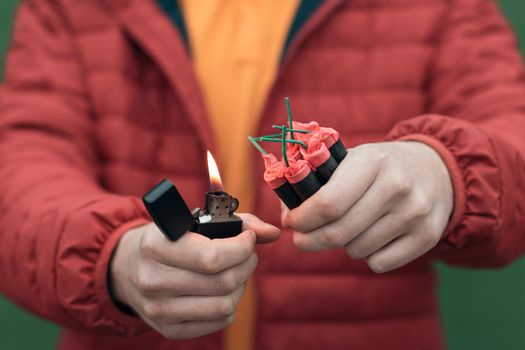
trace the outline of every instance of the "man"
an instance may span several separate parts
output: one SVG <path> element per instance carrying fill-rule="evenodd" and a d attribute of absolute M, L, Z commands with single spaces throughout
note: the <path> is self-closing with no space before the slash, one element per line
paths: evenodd
<path fill-rule="evenodd" d="M 113 1 L 36 0 L 23 2 L 17 17 L 0 107 L 0 250 L 3 293 L 25 308 L 66 328 L 59 346 L 64 349 L 320 349 L 442 349 L 443 343 L 435 299 L 435 278 L 430 261 L 435 258 L 463 266 L 482 267 L 504 265 L 522 254 L 525 243 L 523 210 L 525 198 L 520 186 L 525 180 L 525 75 L 513 36 L 495 4 L 491 0 L 379 1 L 366 0 L 286 1 Z M 281 99 L 289 95 L 298 121 L 316 120 L 341 132 L 345 145 L 353 147 L 328 184 L 301 206 L 291 212 L 280 208 L 274 194 L 261 182 L 261 161 L 248 151 L 247 135 L 263 133 L 284 116 Z M 214 241 L 189 232 L 176 242 L 168 242 L 153 225 L 138 198 L 163 175 L 175 181 L 191 207 L 200 205 L 208 183 L 203 159 L 206 148 L 218 155 L 228 191 L 240 198 L 245 210 L 259 215 L 244 214 L 245 232 L 234 238 Z M 273 243 L 255 248 L 256 241 Z M 279 238 L 279 217 L 284 230 Z"/>

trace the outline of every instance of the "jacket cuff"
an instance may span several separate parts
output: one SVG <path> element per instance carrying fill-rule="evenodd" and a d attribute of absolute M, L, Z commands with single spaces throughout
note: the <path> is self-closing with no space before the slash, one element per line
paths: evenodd
<path fill-rule="evenodd" d="M 447 168 L 452 183 L 454 200 L 452 214 L 441 238 L 445 240 L 460 222 L 465 212 L 466 200 L 466 191 L 465 182 L 460 168 L 455 157 L 449 149 L 439 140 L 429 135 L 415 133 L 397 137 L 396 139 L 400 141 L 414 141 L 423 143 L 430 147 L 437 152 Z"/>
<path fill-rule="evenodd" d="M 126 328 L 133 327 L 133 333 L 149 330 L 149 327 L 140 317 L 131 315 L 124 312 L 119 309 L 114 302 L 110 294 L 109 289 L 108 280 L 110 264 L 113 253 L 123 235 L 131 229 L 151 222 L 144 218 L 140 218 L 125 223 L 120 226 L 111 233 L 103 246 L 96 264 L 94 280 L 95 282 L 95 294 L 101 310 L 114 322 Z"/>

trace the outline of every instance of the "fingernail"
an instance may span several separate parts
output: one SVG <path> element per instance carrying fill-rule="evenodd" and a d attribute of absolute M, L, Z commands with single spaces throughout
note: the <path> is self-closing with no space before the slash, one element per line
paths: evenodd
<path fill-rule="evenodd" d="M 274 225 L 269 223 L 265 223 L 266 226 L 273 229 L 279 229 Z"/>
<path fill-rule="evenodd" d="M 375 262 L 370 265 L 370 267 L 375 273 L 380 274 L 384 272 L 385 272 L 385 270 L 379 263 Z"/>

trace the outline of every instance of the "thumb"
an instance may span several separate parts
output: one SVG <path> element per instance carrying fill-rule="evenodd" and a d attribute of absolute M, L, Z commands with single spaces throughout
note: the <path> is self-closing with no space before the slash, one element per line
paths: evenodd
<path fill-rule="evenodd" d="M 282 201 L 280 202 L 281 206 L 281 223 L 282 227 L 287 228 L 289 228 L 290 227 L 286 225 L 286 220 L 285 220 L 290 210 L 289 209 Z"/>
<path fill-rule="evenodd" d="M 245 213 L 237 213 L 242 218 L 243 222 L 243 230 L 252 230 L 255 232 L 257 239 L 257 243 L 268 243 L 276 241 L 280 236 L 280 230 L 276 227 L 259 219 L 259 218 L 251 214 Z"/>

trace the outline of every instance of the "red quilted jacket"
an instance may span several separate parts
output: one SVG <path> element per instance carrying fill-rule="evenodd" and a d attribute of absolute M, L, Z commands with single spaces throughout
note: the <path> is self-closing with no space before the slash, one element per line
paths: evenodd
<path fill-rule="evenodd" d="M 405 267 L 383 275 L 373 275 L 362 262 L 349 259 L 342 251 L 303 253 L 295 248 L 287 231 L 277 243 L 260 247 L 256 284 L 258 300 L 256 342 L 259 349 L 443 349 L 443 343 L 435 295 L 436 280 L 431 263 L 432 258 L 471 267 L 500 266 L 518 257 L 525 249 L 525 74 L 513 35 L 492 0 L 326 0 L 299 30 L 289 48 L 266 103 L 257 134 L 267 133 L 283 114 L 282 96 L 291 96 L 297 117 L 318 120 L 341 131 L 347 146 L 390 139 L 412 139 L 427 143 L 438 151 L 450 170 L 455 192 L 455 211 L 442 241 L 430 254 Z M 111 253 L 122 234 L 132 226 L 149 221 L 139 197 L 162 176 L 174 180 L 191 206 L 199 206 L 207 186 L 203 150 L 215 148 L 208 118 L 185 45 L 177 29 L 152 0 L 25 0 L 18 13 L 0 104 L 0 287 L 3 294 L 29 311 L 66 327 L 59 346 L 63 349 L 221 349 L 221 333 L 188 341 L 169 341 L 149 329 L 140 319 L 121 313 L 111 302 L 107 289 L 107 269 Z M 262 181 L 261 161 L 257 163 L 257 216 L 277 224 L 279 216 L 276 197 Z"/>

